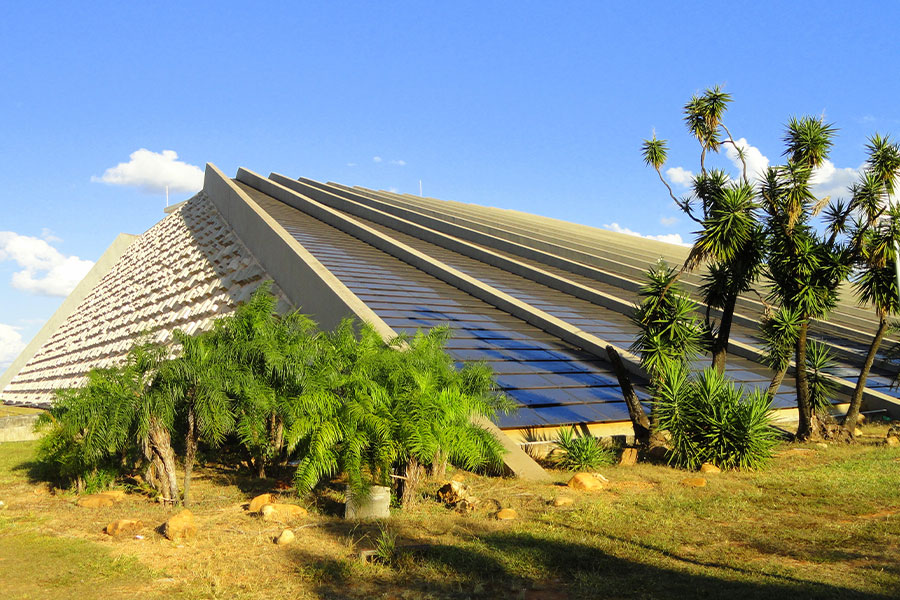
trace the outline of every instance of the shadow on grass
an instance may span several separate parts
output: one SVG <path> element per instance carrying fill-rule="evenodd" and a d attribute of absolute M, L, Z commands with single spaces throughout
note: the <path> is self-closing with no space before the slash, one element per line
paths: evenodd
<path fill-rule="evenodd" d="M 495 532 L 485 534 L 459 546 L 435 545 L 405 556 L 401 553 L 389 569 L 370 567 L 347 560 L 322 559 L 314 550 L 296 549 L 291 551 L 302 573 L 317 583 L 316 594 L 325 599 L 383 597 L 486 598 L 706 598 L 771 600 L 775 598 L 860 600 L 895 597 L 863 592 L 818 582 L 674 556 L 655 547 L 636 544 L 647 551 L 648 561 L 675 562 L 685 567 L 681 569 L 628 560 L 579 541 L 564 541 L 522 532 Z M 611 541 L 626 544 L 635 542 L 610 537 Z"/>

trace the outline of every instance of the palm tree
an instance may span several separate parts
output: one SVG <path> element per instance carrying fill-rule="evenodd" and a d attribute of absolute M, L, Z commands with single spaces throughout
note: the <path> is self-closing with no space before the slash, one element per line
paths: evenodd
<path fill-rule="evenodd" d="M 177 357 L 164 363 L 161 367 L 157 385 L 160 394 L 165 394 L 182 415 L 185 421 L 184 487 L 183 492 L 184 504 L 190 503 L 190 484 L 199 441 L 215 446 L 221 444 L 234 427 L 233 401 L 234 391 L 243 381 L 243 370 L 240 365 L 228 360 L 211 331 L 191 336 L 176 330 L 173 335 L 179 349 Z"/>

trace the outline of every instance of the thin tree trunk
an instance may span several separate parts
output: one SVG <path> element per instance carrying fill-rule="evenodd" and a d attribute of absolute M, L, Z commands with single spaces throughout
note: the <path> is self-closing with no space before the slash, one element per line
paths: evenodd
<path fill-rule="evenodd" d="M 712 365 L 720 375 L 724 372 L 727 360 L 727 352 L 737 295 L 729 296 L 723 308 L 718 333 L 715 337 L 712 350 L 713 354 Z"/>
<path fill-rule="evenodd" d="M 633 427 L 635 439 L 641 445 L 649 445 L 651 430 L 650 421 L 633 389 L 628 372 L 624 367 L 620 356 L 613 346 L 607 345 L 606 351 L 621 388 Z"/>
<path fill-rule="evenodd" d="M 174 452 L 171 446 L 171 441 L 169 433 L 157 419 L 151 419 L 149 431 L 150 443 L 151 447 L 156 455 L 160 460 L 163 472 L 160 474 L 168 482 L 168 494 L 166 497 L 169 502 L 176 503 L 180 503 L 179 490 L 175 469 L 175 463 Z"/>
<path fill-rule="evenodd" d="M 448 461 L 446 454 L 442 451 L 437 451 L 434 459 L 431 465 L 430 471 L 430 475 L 434 478 L 439 480 L 445 478 Z"/>
<path fill-rule="evenodd" d="M 416 498 L 416 494 L 420 484 L 425 474 L 425 469 L 413 456 L 408 461 L 404 474 L 405 478 L 402 482 L 401 505 L 405 508 L 409 506 Z"/>
<path fill-rule="evenodd" d="M 776 372 L 767 390 L 767 395 L 771 401 L 777 393 L 781 385 L 786 374 L 788 369 L 787 363 L 783 368 Z"/>
<path fill-rule="evenodd" d="M 808 440 L 815 435 L 815 427 L 813 411 L 809 396 L 806 361 L 806 349 L 808 325 L 808 320 L 804 320 L 801 324 L 795 348 L 795 364 L 796 370 L 795 377 L 798 411 L 798 426 L 796 438 L 802 441 Z"/>
<path fill-rule="evenodd" d="M 190 493 L 190 487 L 193 467 L 195 460 L 198 442 L 197 437 L 194 408 L 191 405 L 188 409 L 187 420 L 187 426 L 184 467 L 185 471 L 184 478 L 184 487 L 183 496 L 185 506 L 191 502 Z"/>
<path fill-rule="evenodd" d="M 848 433 L 852 437 L 857 425 L 859 413 L 861 406 L 867 378 L 870 372 L 879 348 L 888 327 L 888 320 L 883 314 L 879 314 L 879 325 L 875 336 L 871 344 L 863 366 L 860 372 L 858 380 L 846 415 L 842 423 L 843 427 Z"/>
<path fill-rule="evenodd" d="M 262 479 L 266 479 L 266 461 L 265 457 L 261 456 L 254 459 L 257 472 L 257 478 Z"/>

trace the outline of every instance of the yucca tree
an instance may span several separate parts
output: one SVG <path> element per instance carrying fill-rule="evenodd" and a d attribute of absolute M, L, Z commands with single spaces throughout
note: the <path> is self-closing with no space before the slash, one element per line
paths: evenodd
<path fill-rule="evenodd" d="M 764 356 L 763 362 L 773 370 L 774 374 L 766 394 L 772 399 L 777 393 L 790 366 L 800 328 L 801 316 L 798 310 L 783 306 L 773 310 L 769 310 L 760 325 L 760 331 L 764 344 L 763 352 Z"/>
<path fill-rule="evenodd" d="M 826 161 L 836 130 L 832 125 L 812 116 L 790 119 L 784 138 L 787 164 L 767 169 L 761 189 L 762 204 L 766 214 L 765 228 L 767 257 L 766 272 L 771 282 L 770 298 L 797 318 L 798 327 L 794 347 L 795 376 L 799 417 L 797 439 L 806 439 L 819 434 L 821 425 L 813 411 L 807 378 L 807 339 L 810 320 L 823 318 L 836 306 L 838 285 L 849 275 L 853 251 L 834 235 L 820 234 L 812 220 L 829 203 L 829 198 L 818 199 L 811 190 L 813 171 Z"/>
<path fill-rule="evenodd" d="M 868 159 L 857 183 L 851 188 L 852 199 L 844 214 L 854 214 L 855 218 L 848 228 L 856 259 L 853 289 L 861 304 L 872 306 L 878 317 L 878 325 L 859 375 L 843 426 L 850 436 L 855 431 L 867 379 L 888 328 L 890 316 L 897 314 L 900 309 L 897 275 L 895 263 L 897 246 L 900 241 L 900 210 L 894 202 L 895 187 L 900 175 L 900 147 L 888 138 L 875 134 L 867 144 Z M 843 232 L 847 219 L 833 218 L 835 234 Z"/>
<path fill-rule="evenodd" d="M 673 362 L 689 365 L 704 348 L 704 328 L 695 314 L 697 306 L 676 283 L 678 272 L 661 261 L 645 274 L 646 281 L 639 293 L 642 300 L 631 319 L 641 330 L 629 349 L 639 354 L 641 364 L 650 376 L 651 387 L 661 380 L 666 365 Z"/>
<path fill-rule="evenodd" d="M 712 365 L 720 373 L 724 371 L 735 306 L 739 294 L 750 290 L 759 275 L 763 256 L 762 229 L 758 216 L 757 190 L 749 180 L 742 147 L 738 146 L 722 120 L 732 97 L 716 86 L 692 97 L 684 108 L 684 119 L 689 131 L 700 145 L 700 173 L 693 178 L 691 195 L 678 199 L 661 172 L 667 158 L 667 142 L 654 137 L 643 142 L 642 153 L 645 163 L 654 169 L 675 203 L 685 214 L 700 226 L 694 244 L 682 270 L 692 271 L 702 264 L 709 263 L 700 292 L 707 307 L 706 324 L 711 337 Z M 718 152 L 723 144 L 732 145 L 743 165 L 741 178 L 735 182 L 721 169 L 706 170 L 706 160 L 708 152 Z M 711 310 L 715 308 L 720 309 L 721 316 L 717 325 L 711 320 Z"/>

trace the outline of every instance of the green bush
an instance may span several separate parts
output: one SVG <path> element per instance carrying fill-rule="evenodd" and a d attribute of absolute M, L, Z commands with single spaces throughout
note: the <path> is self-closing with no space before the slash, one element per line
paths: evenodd
<path fill-rule="evenodd" d="M 773 448 L 777 441 L 777 433 L 772 427 L 771 401 L 763 390 L 745 394 L 742 386 L 737 386 L 713 369 L 707 369 L 699 377 L 689 378 L 687 368 L 677 363 L 669 363 L 664 370 L 661 383 L 657 390 L 658 430 L 668 430 L 671 436 L 672 450 L 670 462 L 689 468 L 697 468 L 704 463 L 711 463 L 721 468 L 755 469 L 761 467 L 771 458 Z"/>
<path fill-rule="evenodd" d="M 573 429 L 561 429 L 558 433 L 558 437 L 552 457 L 553 464 L 559 468 L 571 471 L 582 471 L 595 469 L 601 466 L 613 464 L 615 460 L 615 450 L 602 443 L 599 439 L 588 435 L 578 436 Z"/>

